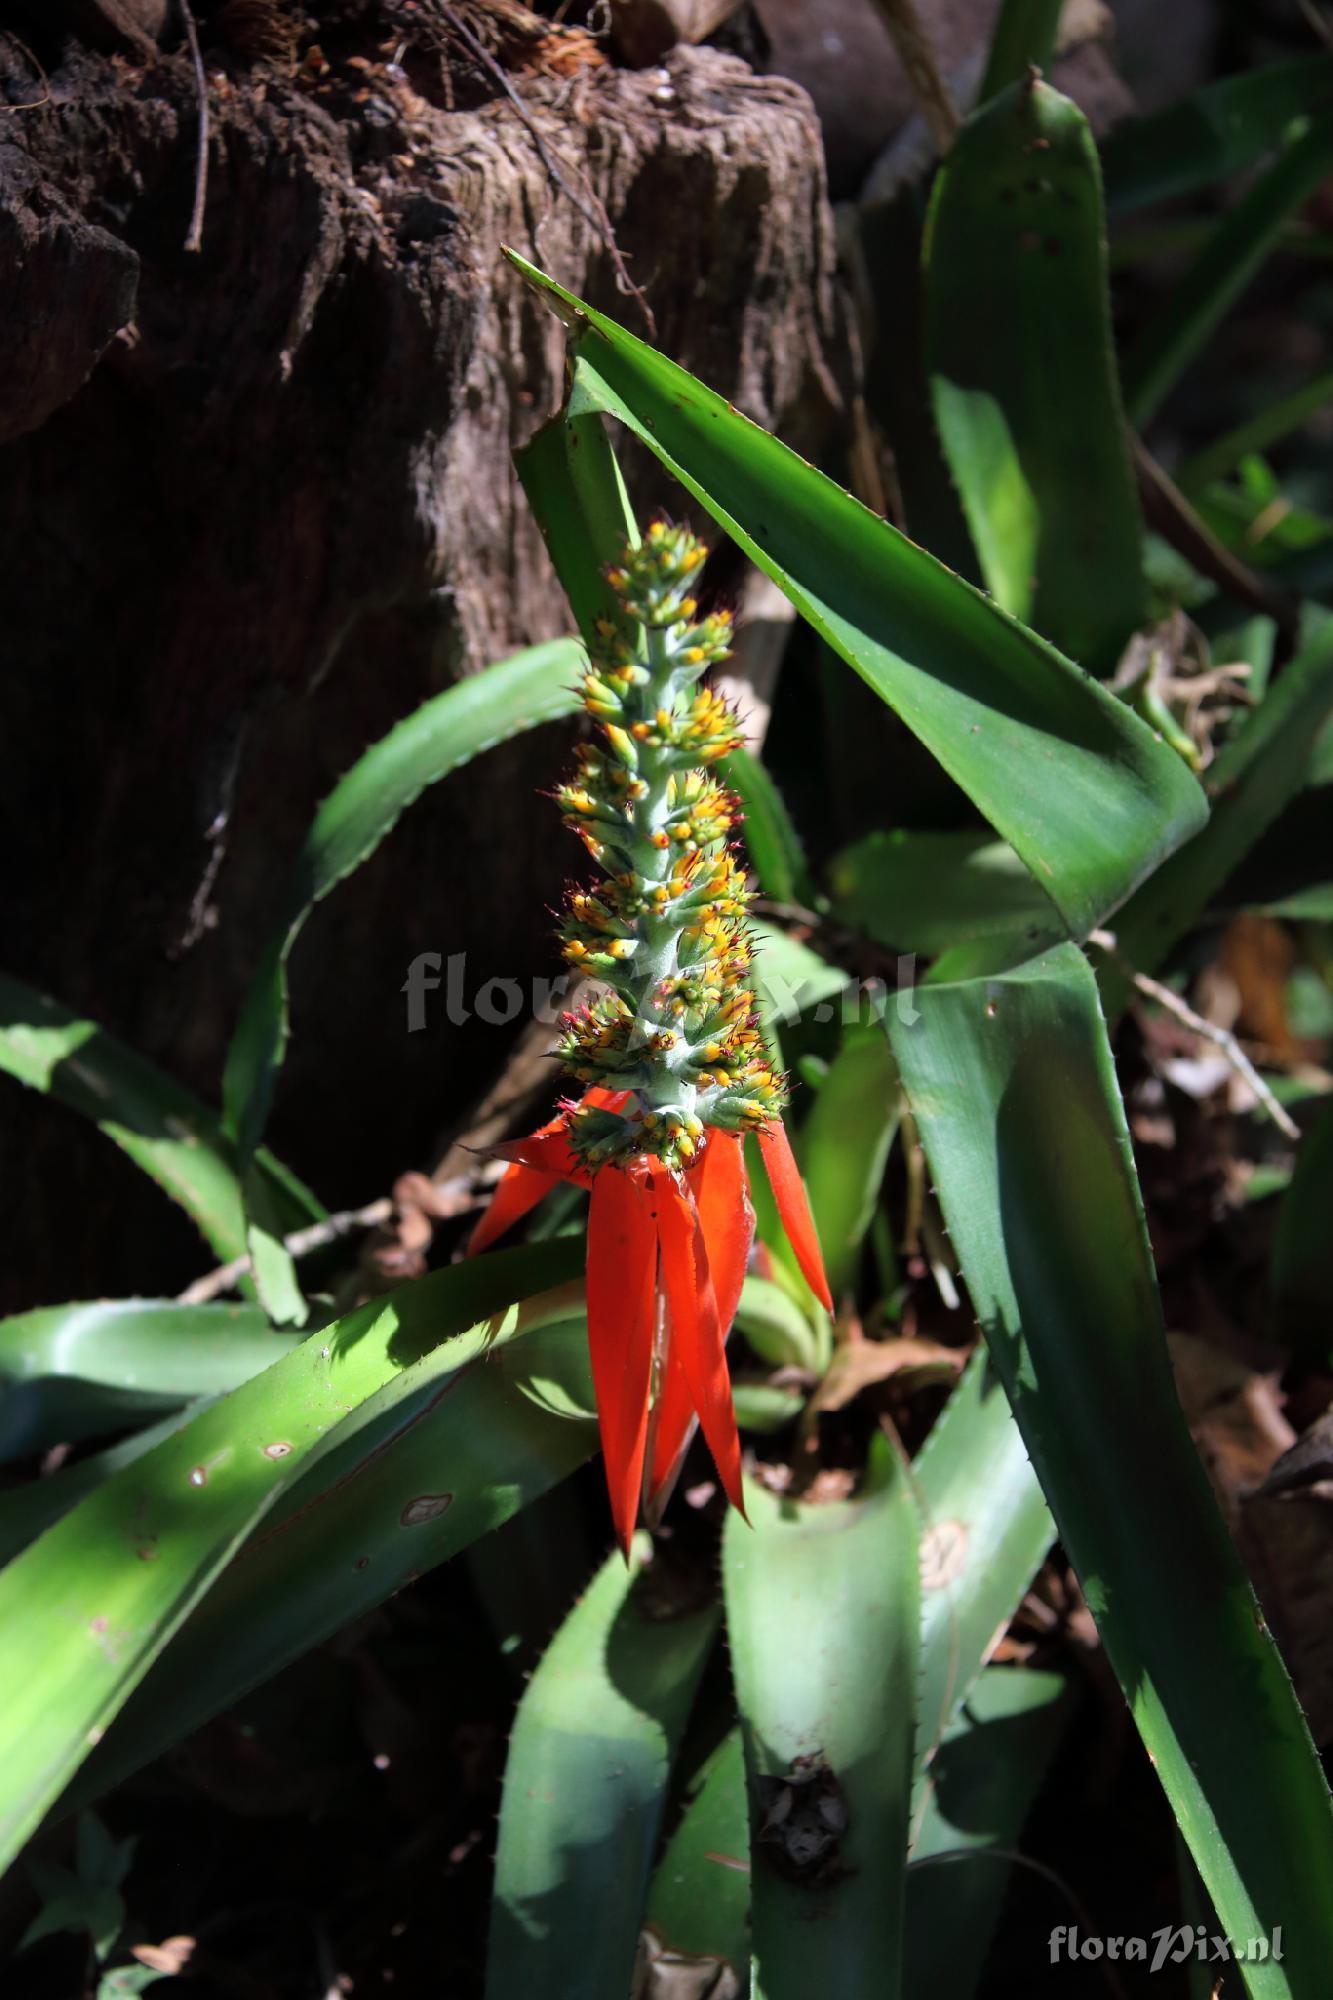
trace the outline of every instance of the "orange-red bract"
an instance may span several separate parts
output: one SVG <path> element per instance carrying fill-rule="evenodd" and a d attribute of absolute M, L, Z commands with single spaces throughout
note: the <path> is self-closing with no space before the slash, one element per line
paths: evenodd
<path fill-rule="evenodd" d="M 512 1162 L 473 1231 L 468 1246 L 469 1256 L 489 1247 L 528 1213 L 563 1178 L 590 1185 L 590 1177 L 579 1166 L 563 1133 L 569 1114 L 563 1110 L 528 1138 L 499 1145 L 492 1150 Z M 587 1101 L 612 1109 L 619 1108 L 629 1093 L 611 1092 L 595 1087 L 587 1093 Z"/>
<path fill-rule="evenodd" d="M 753 1241 L 755 1219 L 749 1196 L 741 1137 L 714 1130 L 700 1158 L 687 1172 L 686 1180 L 694 1194 L 716 1300 L 718 1318 L 724 1341 L 733 1323 Z M 658 1389 L 653 1448 L 646 1495 L 650 1510 L 670 1486 L 690 1435 L 696 1407 L 675 1341 L 668 1344 L 665 1370 Z"/>
<path fill-rule="evenodd" d="M 596 1174 L 589 1212 L 586 1294 L 590 1360 L 612 1512 L 618 1540 L 627 1553 L 639 1508 L 648 1425 L 657 1295 L 654 1197 L 645 1177 L 613 1169 Z"/>
<path fill-rule="evenodd" d="M 743 1512 L 740 1449 L 725 1355 L 724 1335 L 695 1199 L 689 1188 L 665 1172 L 655 1176 L 661 1280 L 667 1303 L 671 1344 L 728 1498 Z"/>
<path fill-rule="evenodd" d="M 589 1347 L 606 1475 L 617 1539 L 627 1552 L 642 1498 L 655 1502 L 669 1488 L 697 1416 L 729 1500 L 743 1509 L 740 1450 L 725 1353 L 753 1241 L 754 1224 L 741 1135 L 711 1129 L 696 1161 L 680 1174 L 647 1155 L 590 1171 L 575 1157 L 566 1137 L 567 1109 L 533 1136 L 495 1148 L 511 1163 L 471 1238 L 470 1251 L 486 1249 L 563 1178 L 591 1188 L 587 1269 Z M 807 1282 L 828 1311 L 833 1309 L 808 1201 L 783 1126 L 776 1124 L 760 1132 L 762 1154 L 783 1225 Z M 599 1090 L 588 1097 L 616 1109 L 627 1094 Z M 660 1319 L 663 1334 L 655 1396 L 653 1378 Z"/>
<path fill-rule="evenodd" d="M 783 1125 L 779 1122 L 759 1131 L 759 1146 L 784 1229 L 805 1280 L 826 1311 L 833 1313 L 833 1306 L 816 1231 L 804 1185 Z"/>

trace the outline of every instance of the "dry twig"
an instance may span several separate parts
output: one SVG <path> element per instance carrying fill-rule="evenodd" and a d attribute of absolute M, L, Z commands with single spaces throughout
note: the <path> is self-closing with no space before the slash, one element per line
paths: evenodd
<path fill-rule="evenodd" d="M 394 1205 L 390 1197 L 384 1197 L 358 1209 L 338 1212 L 287 1236 L 283 1244 L 293 1259 L 306 1256 L 337 1241 L 359 1229 L 379 1226 L 391 1217 Z M 252 1269 L 253 1259 L 245 1254 L 203 1275 L 178 1295 L 178 1303 L 189 1305 L 209 1303 L 231 1291 Z"/>
<path fill-rule="evenodd" d="M 18 47 L 34 68 L 41 80 L 44 94 L 40 99 L 13 104 L 0 105 L 0 111 L 11 114 L 42 108 L 50 101 L 51 93 L 49 77 L 41 63 L 25 42 L 11 29 L 4 29 L 5 36 Z"/>
<path fill-rule="evenodd" d="M 191 219 L 184 245 L 185 252 L 196 253 L 201 252 L 203 226 L 207 192 L 208 156 L 210 137 L 210 115 L 207 79 L 203 63 L 196 25 L 189 0 L 177 0 L 193 64 L 199 115 L 198 124 L 194 197 Z"/>
<path fill-rule="evenodd" d="M 1279 1129 L 1291 1140 L 1298 1141 L 1301 1136 L 1300 1129 L 1266 1083 L 1231 1031 L 1209 1021 L 1198 1013 L 1168 987 L 1133 967 L 1120 952 L 1113 934 L 1104 930 L 1093 930 L 1087 940 L 1106 954 L 1132 983 L 1137 992 L 1160 1005 L 1178 1021 L 1216 1046 L 1253 1091 Z"/>
<path fill-rule="evenodd" d="M 611 258 L 620 290 L 635 300 L 643 315 L 650 339 L 656 340 L 656 322 L 643 290 L 631 278 L 604 205 L 590 186 L 586 200 L 572 187 L 561 170 L 523 100 L 514 89 L 502 65 L 447 0 L 434 0 L 435 8 L 473 58 L 484 67 L 508 97 L 529 134 L 550 180 L 571 202 L 598 235 Z"/>

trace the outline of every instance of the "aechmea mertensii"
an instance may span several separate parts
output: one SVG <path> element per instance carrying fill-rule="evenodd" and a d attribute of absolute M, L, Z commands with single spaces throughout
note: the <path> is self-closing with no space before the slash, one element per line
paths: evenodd
<path fill-rule="evenodd" d="M 693 593 L 707 550 L 688 530 L 660 523 L 607 574 L 635 637 L 606 622 L 584 681 L 584 702 L 603 739 L 581 750 L 575 778 L 556 793 L 561 808 L 606 878 L 596 889 L 573 891 L 563 932 L 567 962 L 602 981 L 607 992 L 565 1020 L 560 1058 L 585 1090 L 538 1133 L 498 1149 L 511 1163 L 471 1241 L 473 1252 L 489 1246 L 562 1178 L 590 1188 L 586 1309 L 594 1386 L 615 1530 L 627 1550 L 642 1499 L 651 1506 L 669 1486 L 697 1415 L 729 1499 L 742 1506 L 739 1445 L 725 1355 L 755 1230 L 742 1143 L 746 1131 L 755 1132 L 783 1223 L 803 1274 L 826 1310 L 832 1306 L 812 1219 L 782 1122 L 786 1086 L 771 1068 L 758 1024 L 745 919 L 749 892 L 730 840 L 739 811 L 711 768 L 742 739 L 735 715 L 700 677 L 730 649 L 731 619 L 723 610 L 701 619 Z"/>

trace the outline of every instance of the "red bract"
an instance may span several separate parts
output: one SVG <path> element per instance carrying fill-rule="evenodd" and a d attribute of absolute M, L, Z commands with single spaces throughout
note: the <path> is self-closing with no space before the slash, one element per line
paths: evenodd
<path fill-rule="evenodd" d="M 650 1510 L 674 1478 L 696 1415 L 730 1501 L 743 1511 L 740 1450 L 725 1354 L 753 1239 L 754 1223 L 741 1135 L 712 1129 L 692 1166 L 677 1174 L 647 1156 L 590 1171 L 575 1158 L 565 1134 L 569 1113 L 564 1111 L 539 1132 L 496 1149 L 511 1162 L 469 1244 L 470 1253 L 487 1248 L 563 1179 L 591 1189 L 586 1284 L 590 1358 L 608 1487 L 617 1537 L 627 1552 L 642 1500 Z M 759 1134 L 761 1151 L 783 1225 L 806 1280 L 827 1310 L 833 1309 L 805 1190 L 781 1122 Z M 626 1093 L 589 1092 L 605 1108 L 619 1108 Z"/>

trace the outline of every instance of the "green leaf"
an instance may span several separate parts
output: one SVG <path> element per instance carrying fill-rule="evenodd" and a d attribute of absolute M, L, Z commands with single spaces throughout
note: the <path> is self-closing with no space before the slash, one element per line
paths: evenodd
<path fill-rule="evenodd" d="M 76 1822 L 73 1869 L 33 1856 L 27 1866 L 42 1906 L 19 1940 L 19 1951 L 49 1935 L 67 1931 L 87 1933 L 95 1959 L 99 1964 L 112 1954 L 126 1922 L 126 1908 L 119 1891 L 131 1863 L 137 1840 L 115 1841 L 101 1821 L 92 1812 L 82 1812 Z"/>
<path fill-rule="evenodd" d="M 854 1282 L 861 1248 L 876 1205 L 890 1148 L 899 1124 L 899 1093 L 896 1065 L 879 1024 L 850 1025 L 801 1129 L 799 1150 L 802 1170 L 823 1254 L 827 1277 L 834 1300 Z"/>
<path fill-rule="evenodd" d="M 1333 786 L 1333 722 L 1320 726 L 1316 739 L 1307 782 L 1312 787 Z"/>
<path fill-rule="evenodd" d="M 1175 283 L 1127 358 L 1124 373 L 1126 401 L 1132 423 L 1145 427 L 1261 265 L 1290 214 L 1302 205 L 1318 188 L 1333 166 L 1333 119 L 1321 118 L 1294 140 L 1217 225 L 1192 265 Z"/>
<path fill-rule="evenodd" d="M 761 1435 L 773 1435 L 795 1421 L 805 1407 L 806 1397 L 801 1389 L 772 1383 L 768 1379 L 732 1372 L 732 1392 L 737 1422 L 740 1430 Z"/>
<path fill-rule="evenodd" d="M 18 1947 L 21 1951 L 48 1936 L 66 1932 L 86 1934 L 98 1959 L 113 1950 L 125 1924 L 126 1910 L 122 1897 L 112 1889 L 85 1886 L 63 1869 L 69 1885 L 44 1898 L 43 1905 L 21 1936 Z"/>
<path fill-rule="evenodd" d="M 845 969 L 832 965 L 796 936 L 762 920 L 752 919 L 747 926 L 756 945 L 753 976 L 765 1025 L 791 1025 L 803 1011 L 817 1008 L 845 991 L 850 981 Z"/>
<path fill-rule="evenodd" d="M 917 1738 L 917 1777 L 926 1770 L 964 1701 L 968 1699 L 996 1640 L 1017 1607 L 1056 1534 L 1024 1441 L 984 1347 L 973 1355 L 911 1469 L 922 1522 L 922 1606 Z"/>
<path fill-rule="evenodd" d="M 1035 78 L 1024 78 L 966 120 L 936 179 L 925 240 L 926 353 L 937 424 L 988 585 L 997 603 L 1096 673 L 1109 674 L 1148 609 L 1140 523 L 1113 355 L 1100 180 L 1096 149 L 1087 121 L 1073 103 Z M 985 303 L 986 337 L 977 339 L 977 301 Z"/>
<path fill-rule="evenodd" d="M 1304 566 L 1327 563 L 1328 550 L 1333 541 L 1333 521 L 1293 502 L 1264 458 L 1253 452 L 1239 459 L 1233 482 L 1214 482 L 1198 500 L 1195 508 L 1204 527 L 1232 553 L 1266 573 L 1266 577 L 1291 596 L 1317 595 L 1324 585 L 1306 579 Z"/>
<path fill-rule="evenodd" d="M 1305 785 L 1315 767 L 1321 730 L 1333 712 L 1333 618 L 1323 613 L 1310 622 L 1305 645 L 1286 667 L 1242 729 L 1225 746 L 1206 775 L 1214 810 L 1206 828 L 1157 871 L 1120 914 L 1115 927 L 1120 949 L 1135 968 L 1150 973 L 1208 906 L 1210 899 L 1253 848 L 1262 833 Z M 1113 967 L 1102 978 L 1108 1014 L 1117 1012 L 1129 990 Z"/>
<path fill-rule="evenodd" d="M 918 1825 L 907 1882 L 907 1989 L 939 2000 L 970 2000 L 978 1987 L 988 1945 L 1001 1909 L 1023 1824 L 1075 1703 L 1070 1684 L 1062 1673 L 993 1666 L 984 1673 L 946 1739 L 935 1762 L 927 1805 Z"/>
<path fill-rule="evenodd" d="M 1209 632 L 1210 658 L 1216 664 L 1242 664 L 1249 668 L 1245 683 L 1247 693 L 1260 703 L 1268 692 L 1277 639 L 1277 628 L 1274 620 L 1263 614 L 1254 614 L 1239 621 Z M 1227 739 L 1237 731 L 1234 719 L 1227 733 Z"/>
<path fill-rule="evenodd" d="M 162 1979 L 175 1976 L 169 1972 L 139 1964 L 113 1968 L 103 1973 L 97 1987 L 96 2000 L 128 2000 L 128 1996 L 138 1995 Z"/>
<path fill-rule="evenodd" d="M 194 1417 L 186 1426 L 106 1481 L 0 1573 L 0 1681 L 7 1689 L 0 1734 L 0 1870 L 12 1859 L 189 1613 L 297 1473 L 323 1455 L 355 1412 L 379 1391 L 411 1392 L 403 1374 L 425 1345 L 459 1335 L 443 1366 L 484 1352 L 495 1329 L 477 1323 L 500 1313 L 516 1298 L 567 1276 L 578 1245 L 530 1246 L 452 1267 L 356 1310 Z M 269 1635 L 257 1628 L 243 1637 L 268 1654 Z M 34 1657 L 43 1663 L 39 1677 L 29 1671 Z"/>
<path fill-rule="evenodd" d="M 287 958 L 312 907 L 366 859 L 425 788 L 491 747 L 541 723 L 573 713 L 578 705 L 573 685 L 584 664 L 580 643 L 564 638 L 530 648 L 461 681 L 419 707 L 359 758 L 319 809 L 299 854 L 284 900 L 283 915 L 250 986 L 228 1055 L 224 1083 L 225 1116 L 243 1160 L 254 1152 L 266 1120 L 287 1036 Z"/>
<path fill-rule="evenodd" d="M 39 1309 L 0 1321 L 0 1463 L 39 1452 L 58 1442 L 73 1443 L 177 1408 L 196 1397 L 228 1391 L 291 1350 L 291 1338 L 273 1333 L 264 1314 L 254 1307 L 221 1305 L 183 1306 L 172 1300 L 91 1301 Z"/>
<path fill-rule="evenodd" d="M 622 604 L 605 579 L 604 570 L 619 559 L 627 543 L 636 547 L 641 539 L 602 413 L 572 400 L 514 455 L 519 477 L 584 642 L 593 645 L 598 623 L 605 620 L 636 645 L 641 643 L 641 629 L 627 618 Z"/>
<path fill-rule="evenodd" d="M 1250 418 L 1189 459 L 1176 475 L 1176 484 L 1189 498 L 1200 498 L 1215 481 L 1225 476 L 1251 454 L 1264 452 L 1333 402 L 1333 368 L 1321 373 L 1285 397 L 1269 401 Z"/>
<path fill-rule="evenodd" d="M 669 1617 L 651 1595 L 663 1582 L 650 1566 L 651 1543 L 641 1535 L 629 1565 L 616 1553 L 604 1564 L 551 1643 L 520 1704 L 506 1768 L 485 1989 L 490 2000 L 547 1992 L 568 2000 L 624 2000 L 629 1991 L 669 1772 L 718 1625 L 715 1608 L 678 1610 Z"/>
<path fill-rule="evenodd" d="M 1254 903 L 1247 901 L 1246 906 L 1257 909 L 1263 914 L 1275 917 L 1285 917 L 1296 921 L 1333 922 L 1333 881 L 1323 880 L 1270 900 Z M 1329 867 L 1329 862 L 1314 861 L 1312 865 L 1320 875 Z M 1322 986 L 1319 976 L 1310 968 L 1303 968 L 1306 975 Z M 1308 1033 L 1308 1029 L 1294 1030 L 1298 1033 Z M 1299 968 L 1294 978 L 1302 976 Z"/>
<path fill-rule="evenodd" d="M 673 1965 L 683 1959 L 696 1965 L 728 1966 L 739 1984 L 748 1985 L 750 1950 L 750 1851 L 743 1748 L 740 1728 L 733 1728 L 704 1763 L 694 1781 L 683 1813 L 653 1876 L 645 1923 L 660 1949 Z"/>
<path fill-rule="evenodd" d="M 279 1324 L 303 1325 L 308 1313 L 283 1236 L 280 1214 L 263 1179 L 251 1165 L 269 1110 L 288 1034 L 287 960 L 312 907 L 374 851 L 402 814 L 426 788 L 487 749 L 527 729 L 576 710 L 574 682 L 583 667 L 583 649 L 573 639 L 551 641 L 521 652 L 460 682 L 421 706 L 361 756 L 318 810 L 292 873 L 282 918 L 251 983 L 227 1057 L 223 1087 L 225 1126 L 234 1139 L 241 1165 L 255 1283 L 271 1317 Z"/>
<path fill-rule="evenodd" d="M 0 1070 L 91 1119 L 186 1211 L 220 1259 L 230 1261 L 246 1252 L 244 1217 L 238 1179 L 217 1117 L 187 1091 L 96 1025 L 8 976 L 0 975 Z M 289 1231 L 324 1214 L 312 1195 L 269 1155 L 260 1153 L 256 1165 Z"/>
<path fill-rule="evenodd" d="M 836 1994 L 839 2000 L 898 2000 L 903 1899 L 912 1776 L 918 1593 L 916 1514 L 904 1469 L 882 1439 L 875 1442 L 862 1491 L 853 1500 L 818 1506 L 775 1496 L 753 1484 L 745 1489 L 752 1527 L 730 1513 L 724 1533 L 723 1570 L 729 1641 L 744 1742 L 750 1801 L 755 2000 L 808 2000 L 811 1994 Z"/>
<path fill-rule="evenodd" d="M 1090 968 L 1072 945 L 999 978 L 919 989 L 920 1022 L 890 1031 L 947 1223 L 990 1351 L 1111 1662 L 1227 1934 L 1244 1939 L 1283 1926 L 1285 1961 L 1244 1968 L 1254 2000 L 1294 1999 L 1319 1988 L 1333 1940 L 1333 1816 L 1304 1720 L 1212 1497 L 1176 1400 L 1125 1121 Z"/>
<path fill-rule="evenodd" d="M 744 1279 L 735 1323 L 756 1355 L 774 1369 L 792 1366 L 817 1374 L 826 1360 L 809 1317 L 802 1311 L 788 1291 L 773 1281 L 751 1274 Z"/>
<path fill-rule="evenodd" d="M 1294 120 L 1323 110 L 1333 103 L 1333 54 L 1305 53 L 1207 85 L 1148 117 L 1127 120 L 1118 126 L 1102 147 L 1102 161 L 1108 210 L 1115 216 L 1153 202 L 1192 193 L 1244 170 L 1278 145 Z"/>
<path fill-rule="evenodd" d="M 325 1456 L 286 1491 L 166 1649 L 80 1775 L 75 1798 L 103 1792 L 319 1643 L 372 1610 L 415 1577 L 471 1546 L 583 1464 L 597 1447 L 584 1320 L 545 1322 L 546 1304 L 534 1298 L 501 1343 L 447 1342 L 405 1369 L 402 1379 L 356 1410 Z M 568 1269 L 571 1245 L 560 1245 Z"/>
<path fill-rule="evenodd" d="M 247 1241 L 254 1287 L 271 1320 L 277 1326 L 304 1327 L 311 1312 L 299 1282 L 294 1257 L 288 1249 L 280 1215 L 252 1158 L 242 1157 L 242 1189 L 247 1221 Z"/>
<path fill-rule="evenodd" d="M 1182 764 L 1121 703 L 927 554 L 685 372 L 510 253 L 512 260 L 547 297 L 579 316 L 575 376 L 584 393 L 626 423 L 771 578 L 823 638 L 894 708 L 1021 855 L 1074 932 L 1085 933 L 1203 821 L 1203 797 Z"/>
<path fill-rule="evenodd" d="M 896 951 L 933 956 L 969 941 L 1009 936 L 1023 937 L 1030 949 L 1058 937 L 1058 920 L 1049 900 L 1009 846 L 983 831 L 932 832 L 912 828 L 874 831 L 835 856 L 828 871 L 833 916 Z"/>
<path fill-rule="evenodd" d="M 118 1841 L 113 1838 L 101 1820 L 91 1810 L 79 1814 L 75 1830 L 75 1849 L 77 1873 L 84 1884 L 119 1888 L 129 1872 L 137 1842 L 135 1838 Z"/>
<path fill-rule="evenodd" d="M 1023 79 L 1031 66 L 1048 68 L 1055 52 L 1062 0 L 1002 0 L 993 31 L 986 66 L 978 96 L 978 105 L 984 105 L 1009 86 Z"/>
<path fill-rule="evenodd" d="M 0 1491 L 0 1565 L 4 1564 L 109 1477 L 149 1451 L 198 1413 L 207 1399 L 175 1408 L 171 1413 L 98 1452 L 81 1455 L 52 1473 Z"/>

